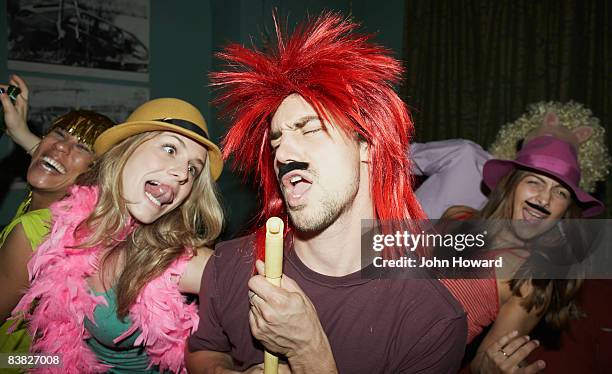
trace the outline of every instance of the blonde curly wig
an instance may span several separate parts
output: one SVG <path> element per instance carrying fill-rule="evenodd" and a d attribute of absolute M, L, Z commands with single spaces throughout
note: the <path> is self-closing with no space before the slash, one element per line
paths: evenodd
<path fill-rule="evenodd" d="M 519 140 L 525 138 L 528 132 L 537 128 L 543 124 L 545 113 L 554 112 L 558 117 L 561 125 L 571 130 L 581 126 L 587 126 L 593 129 L 593 134 L 588 140 L 579 146 L 578 157 L 581 170 L 581 176 L 580 187 L 589 192 L 594 192 L 597 181 L 604 181 L 609 172 L 609 168 L 612 163 L 605 141 L 605 130 L 600 124 L 599 119 L 593 116 L 591 111 L 579 103 L 573 102 L 563 103 L 550 101 L 552 102 L 540 102 L 529 105 L 528 112 L 524 114 L 514 122 L 504 125 L 498 133 L 495 142 L 490 146 L 489 151 L 495 158 L 504 159 L 514 159 L 516 155 L 516 146 Z"/>

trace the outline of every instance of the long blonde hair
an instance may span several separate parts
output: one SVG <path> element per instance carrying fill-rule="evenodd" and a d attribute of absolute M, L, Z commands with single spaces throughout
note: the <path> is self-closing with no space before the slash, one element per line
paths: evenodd
<path fill-rule="evenodd" d="M 102 272 L 112 258 L 116 258 L 122 250 L 125 260 L 115 285 L 116 291 L 119 317 L 125 317 L 142 289 L 148 282 L 159 276 L 179 257 L 198 247 L 211 246 L 222 230 L 223 214 L 215 186 L 210 173 L 210 163 L 207 158 L 204 168 L 193 184 L 191 193 L 181 205 L 159 218 L 154 223 L 139 225 L 127 238 L 122 239 L 131 220 L 123 194 L 121 178 L 126 162 L 138 147 L 161 132 L 153 131 L 132 136 L 118 144 L 104 154 L 92 169 L 81 177 L 77 183 L 82 184 L 99 186 L 99 199 L 93 212 L 81 225 L 78 229 L 85 229 L 89 234 L 87 239 L 80 247 L 102 246 L 108 250 L 102 259 L 100 268 Z"/>

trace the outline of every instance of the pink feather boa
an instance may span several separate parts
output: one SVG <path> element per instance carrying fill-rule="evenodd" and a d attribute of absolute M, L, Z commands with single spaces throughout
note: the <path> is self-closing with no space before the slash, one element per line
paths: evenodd
<path fill-rule="evenodd" d="M 38 368 L 36 372 L 77 373 L 92 373 L 105 372 L 110 367 L 98 361 L 96 356 L 89 348 L 85 340 L 91 337 L 84 325 L 84 317 L 94 322 L 93 313 L 98 304 L 107 304 L 103 296 L 94 296 L 85 280 L 97 271 L 98 248 L 71 249 L 78 241 L 74 234 L 78 224 L 87 218 L 97 203 L 97 188 L 76 186 L 71 188 L 69 197 L 51 206 L 54 223 L 48 238 L 37 250 L 28 264 L 31 286 L 13 312 L 14 319 L 24 315 L 28 320 L 30 334 L 35 337 L 31 348 L 32 352 L 61 355 L 62 368 Z M 176 260 L 163 274 L 146 285 L 130 310 L 131 328 L 114 341 L 119 342 L 137 330 L 141 332 L 134 345 L 144 345 L 152 366 L 158 364 L 160 371 L 186 372 L 183 362 L 186 338 L 197 329 L 199 320 L 196 304 L 186 304 L 175 280 L 181 274 L 191 256 L 187 255 Z M 34 301 L 37 307 L 30 310 Z"/>

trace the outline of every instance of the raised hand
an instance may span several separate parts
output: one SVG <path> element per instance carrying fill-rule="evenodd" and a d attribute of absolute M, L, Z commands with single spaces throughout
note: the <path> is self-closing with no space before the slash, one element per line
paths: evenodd
<path fill-rule="evenodd" d="M 14 104 L 6 93 L 0 94 L 0 101 L 3 107 L 4 123 L 6 127 L 6 133 L 20 146 L 30 153 L 36 146 L 40 142 L 40 138 L 33 134 L 28 127 L 27 122 L 29 90 L 24 80 L 15 74 L 10 77 L 9 84 L 19 88 L 21 92 L 16 98 Z M 0 84 L 0 87 L 6 92 L 8 85 Z"/>

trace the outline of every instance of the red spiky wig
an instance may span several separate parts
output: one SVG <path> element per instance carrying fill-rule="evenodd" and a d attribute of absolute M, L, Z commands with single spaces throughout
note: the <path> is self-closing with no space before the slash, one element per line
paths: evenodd
<path fill-rule="evenodd" d="M 408 155 L 409 144 L 413 131 L 413 126 L 407 107 L 394 91 L 393 85 L 398 83 L 403 72 L 400 62 L 391 56 L 390 51 L 371 42 L 369 36 L 355 32 L 358 25 L 333 13 L 323 13 L 317 18 L 299 25 L 286 39 L 275 16 L 277 44 L 265 52 L 233 44 L 217 55 L 226 65 L 226 70 L 210 74 L 212 84 L 220 93 L 215 102 L 225 109 L 221 112 L 231 119 L 231 127 L 223 142 L 225 158 L 234 156 L 233 167 L 246 178 L 252 171 L 261 193 L 260 198 L 263 206 L 258 223 L 272 216 L 279 216 L 287 222 L 287 215 L 273 166 L 273 155 L 268 136 L 271 118 L 284 99 L 290 94 L 297 93 L 313 106 L 319 116 L 339 126 L 348 133 L 356 133 L 369 144 L 370 156 L 371 190 L 376 219 L 384 220 L 410 218 L 421 219 L 425 216 L 413 193 Z"/>

